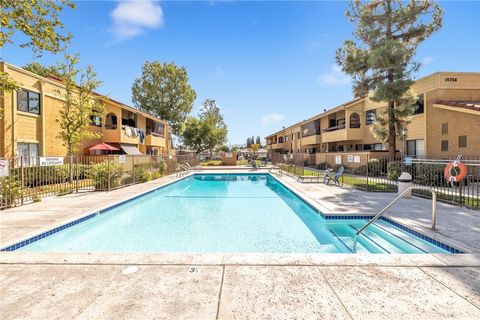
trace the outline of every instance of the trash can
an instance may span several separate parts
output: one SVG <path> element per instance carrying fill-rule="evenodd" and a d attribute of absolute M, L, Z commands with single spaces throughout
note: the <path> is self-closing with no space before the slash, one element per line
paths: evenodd
<path fill-rule="evenodd" d="M 399 194 L 403 193 L 406 189 L 412 186 L 412 177 L 409 173 L 405 172 L 403 172 L 398 179 L 398 194 Z M 411 190 L 405 194 L 404 198 L 411 198 Z"/>

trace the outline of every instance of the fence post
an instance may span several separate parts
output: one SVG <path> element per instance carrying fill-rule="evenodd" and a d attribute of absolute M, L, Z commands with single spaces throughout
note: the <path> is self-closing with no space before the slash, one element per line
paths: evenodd
<path fill-rule="evenodd" d="M 366 164 L 366 190 L 368 193 L 369 189 L 369 155 L 367 152 L 366 157 L 366 161 L 367 159 Z"/>
<path fill-rule="evenodd" d="M 20 159 L 20 164 L 21 168 L 20 172 L 21 176 L 21 205 L 25 204 L 24 203 L 24 169 L 23 160 L 23 156 L 21 156 Z"/>
<path fill-rule="evenodd" d="M 79 190 L 78 183 L 79 185 L 79 165 L 78 154 L 76 157 L 76 181 L 75 186 L 77 194 Z"/>
<path fill-rule="evenodd" d="M 111 187 L 110 178 L 110 162 L 111 156 L 109 153 L 108 157 L 107 166 L 107 189 L 109 192 Z"/>

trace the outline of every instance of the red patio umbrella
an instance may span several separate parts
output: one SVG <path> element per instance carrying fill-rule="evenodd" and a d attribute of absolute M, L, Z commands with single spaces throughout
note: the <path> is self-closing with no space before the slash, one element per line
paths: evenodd
<path fill-rule="evenodd" d="M 110 151 L 110 152 L 115 151 L 119 151 L 120 149 L 110 145 L 106 143 L 99 143 L 93 146 L 88 148 L 91 151 L 97 150 Z"/>

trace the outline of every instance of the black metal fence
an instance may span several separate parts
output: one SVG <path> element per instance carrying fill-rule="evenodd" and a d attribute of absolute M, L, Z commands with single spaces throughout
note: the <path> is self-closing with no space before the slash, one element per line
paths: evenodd
<path fill-rule="evenodd" d="M 413 183 L 415 185 L 432 187 L 437 193 L 437 200 L 480 210 L 480 155 L 468 156 L 462 156 L 462 162 L 466 165 L 467 171 L 466 178 L 452 185 L 444 176 L 444 171 L 447 164 L 455 160 L 458 155 L 431 155 L 419 157 L 408 157 L 404 159 L 401 155 L 397 155 L 394 161 L 388 161 L 388 152 L 356 152 L 352 153 L 285 154 L 269 154 L 272 164 L 280 166 L 283 171 L 297 176 L 314 175 L 320 176 L 325 174 L 325 170 L 336 171 L 342 165 L 346 170 L 341 178 L 342 184 L 349 185 L 359 189 L 371 192 L 398 192 L 397 181 L 402 172 L 407 172 L 411 174 Z M 431 194 L 427 191 L 416 190 L 412 193 L 418 196 L 430 198 Z"/>
<path fill-rule="evenodd" d="M 39 201 L 44 197 L 84 191 L 108 191 L 134 184 L 148 181 L 176 171 L 180 162 L 186 162 L 195 167 L 198 163 L 195 157 L 188 155 L 177 156 L 173 155 L 86 155 L 84 156 L 50 157 L 24 157 L 0 158 L 0 209 L 3 209 L 28 203 Z"/>

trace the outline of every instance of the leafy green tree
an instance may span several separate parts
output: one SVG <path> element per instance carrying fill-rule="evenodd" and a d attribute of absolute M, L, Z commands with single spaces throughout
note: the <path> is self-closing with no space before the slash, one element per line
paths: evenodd
<path fill-rule="evenodd" d="M 69 42 L 72 36 L 63 32 L 64 26 L 60 20 L 59 16 L 64 8 L 75 8 L 74 3 L 68 0 L 49 1 L 43 0 L 0 0 L 0 49 L 4 47 L 7 43 L 13 43 L 12 38 L 15 32 L 21 32 L 25 37 L 26 41 L 18 45 L 22 48 L 31 48 L 36 57 L 40 57 L 44 51 L 55 53 L 60 52 Z M 4 93 L 19 89 L 15 82 L 7 73 L 0 71 L 0 98 L 2 98 Z M 0 110 L 0 118 L 4 111 Z"/>
<path fill-rule="evenodd" d="M 261 145 L 261 140 L 260 136 L 257 136 L 256 141 L 255 143 L 259 145 Z"/>
<path fill-rule="evenodd" d="M 182 132 L 182 139 L 185 146 L 194 150 L 198 153 L 207 150 L 212 153 L 216 146 L 223 145 L 227 140 L 227 136 L 228 130 L 219 108 L 216 104 L 215 100 L 208 99 L 204 101 L 198 118 L 190 117 L 186 121 L 184 130 Z"/>
<path fill-rule="evenodd" d="M 37 62 L 33 62 L 21 67 L 24 69 L 31 72 L 41 76 L 44 77 L 53 76 L 60 77 L 61 76 L 55 66 L 44 66 L 41 64 Z"/>
<path fill-rule="evenodd" d="M 222 145 L 224 146 L 219 146 L 214 150 L 217 152 L 230 152 L 230 148 L 226 145 Z"/>
<path fill-rule="evenodd" d="M 184 123 L 192 109 L 196 94 L 188 82 L 188 77 L 186 67 L 180 67 L 172 63 L 161 63 L 157 61 L 150 62 L 146 61 L 142 68 L 142 75 L 133 82 L 132 89 L 132 96 L 133 104 L 141 110 L 167 121 L 176 134 L 180 134 L 184 127 Z"/>
<path fill-rule="evenodd" d="M 100 86 L 101 82 L 97 79 L 97 75 L 91 66 L 87 66 L 85 70 L 78 69 L 79 58 L 78 54 L 72 55 L 66 53 L 64 62 L 58 63 L 58 73 L 65 87 L 63 90 L 58 90 L 58 94 L 62 96 L 62 105 L 56 120 L 59 124 L 60 128 L 58 135 L 67 149 L 69 155 L 75 154 L 78 150 L 78 146 L 83 140 L 88 139 L 98 138 L 99 134 L 92 132 L 89 128 L 92 116 L 102 116 L 104 107 L 100 96 L 94 94 L 95 90 Z"/>
<path fill-rule="evenodd" d="M 418 62 L 413 61 L 418 45 L 442 26 L 442 10 L 437 3 L 431 0 L 420 1 L 382 0 L 375 0 L 368 2 L 354 0 L 345 15 L 356 25 L 354 36 L 360 43 L 350 40 L 345 41 L 342 48 L 338 49 L 336 55 L 337 62 L 345 73 L 353 77 L 353 87 L 355 96 L 360 97 L 367 96 L 371 91 L 371 100 L 378 102 L 387 102 L 387 112 L 378 116 L 377 125 L 373 127 L 373 134 L 383 142 L 389 144 L 389 158 L 394 159 L 396 148 L 396 138 L 412 113 L 412 99 L 408 96 L 408 92 L 413 82 L 413 76 L 420 66 Z"/>

